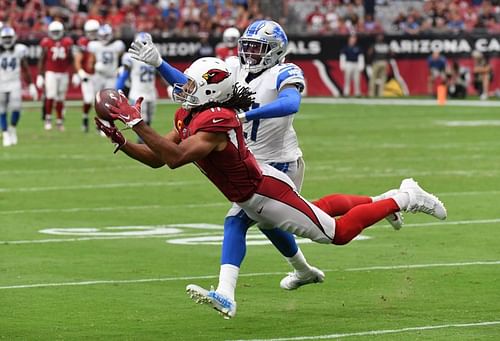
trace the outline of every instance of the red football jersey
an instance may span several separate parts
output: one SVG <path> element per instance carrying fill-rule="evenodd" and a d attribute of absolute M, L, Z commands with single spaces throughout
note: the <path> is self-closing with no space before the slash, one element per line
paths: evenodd
<path fill-rule="evenodd" d="M 93 68 L 89 65 L 90 53 L 87 48 L 90 41 L 87 37 L 81 36 L 77 41 L 77 47 L 79 51 L 83 54 L 83 57 L 81 63 L 83 70 L 89 74 L 93 74 L 94 72 Z"/>
<path fill-rule="evenodd" d="M 242 202 L 248 200 L 255 192 L 262 179 L 262 172 L 253 155 L 248 149 L 245 143 L 241 124 L 234 111 L 229 109 L 216 107 L 195 114 L 189 123 L 185 125 L 184 120 L 189 114 L 189 112 L 181 108 L 176 111 L 174 122 L 176 128 L 182 140 L 200 131 L 209 132 L 223 132 L 227 133 L 227 145 L 225 149 L 221 151 L 213 151 L 204 158 L 195 162 L 202 171 L 229 200 L 233 202 Z"/>
<path fill-rule="evenodd" d="M 73 40 L 69 37 L 64 37 L 60 40 L 54 40 L 48 37 L 44 37 L 40 43 L 40 45 L 45 52 L 46 56 L 45 63 L 45 70 L 48 71 L 58 72 L 60 73 L 69 72 L 72 65 L 71 51 L 73 44 Z"/>
<path fill-rule="evenodd" d="M 238 50 L 237 46 L 232 48 L 230 48 L 225 46 L 221 46 L 216 48 L 216 54 L 217 58 L 224 60 L 232 56 L 237 56 L 238 54 Z"/>

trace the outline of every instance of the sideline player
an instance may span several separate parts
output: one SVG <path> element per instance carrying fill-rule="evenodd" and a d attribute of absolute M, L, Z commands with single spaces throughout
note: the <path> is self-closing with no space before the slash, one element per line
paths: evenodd
<path fill-rule="evenodd" d="M 130 79 L 130 87 L 128 97 L 134 103 L 139 97 L 143 97 L 142 110 L 141 112 L 145 121 L 149 125 L 151 125 L 156 106 L 157 94 L 155 83 L 156 79 L 156 69 L 150 65 L 132 58 L 129 53 L 124 53 L 122 57 L 122 62 L 123 70 L 119 75 L 117 79 L 115 88 L 121 90 L 125 89 L 125 84 L 128 79 Z M 136 35 L 135 40 L 144 42 L 153 40 L 149 33 L 141 32 Z"/>
<path fill-rule="evenodd" d="M 125 44 L 120 40 L 114 40 L 113 31 L 111 25 L 105 24 L 98 29 L 98 40 L 90 42 L 88 45 L 88 51 L 91 53 L 90 58 L 90 62 L 95 72 L 93 79 L 95 93 L 105 88 L 114 88 L 119 67 L 120 59 L 125 50 Z"/>
<path fill-rule="evenodd" d="M 97 33 L 100 26 L 99 22 L 94 19 L 88 19 L 84 25 L 84 36 L 80 37 L 77 41 L 74 52 L 74 65 L 76 73 L 73 76 L 72 82 L 75 87 L 81 84 L 81 90 L 83 99 L 82 118 L 82 129 L 84 133 L 89 131 L 88 115 L 94 99 L 95 93 L 92 79 L 94 71 L 90 63 L 90 53 L 88 50 L 88 43 L 97 39 Z"/>
<path fill-rule="evenodd" d="M 238 29 L 233 27 L 229 27 L 224 31 L 222 36 L 223 40 L 218 46 L 217 44 L 215 51 L 217 59 L 218 58 L 225 60 L 230 57 L 234 56 L 238 56 L 238 40 L 240 37 L 240 33 Z"/>
<path fill-rule="evenodd" d="M 48 27 L 48 37 L 43 38 L 40 44 L 42 51 L 38 66 L 39 71 L 36 82 L 37 87 L 42 88 L 45 84 L 45 129 L 48 130 L 52 129 L 52 112 L 55 101 L 55 106 L 57 118 L 56 122 L 57 126 L 60 131 L 64 131 L 64 102 L 68 88 L 69 80 L 69 73 L 72 66 L 73 60 L 72 50 L 73 46 L 73 40 L 69 37 L 64 37 L 64 27 L 62 23 L 58 21 L 52 21 Z"/>
<path fill-rule="evenodd" d="M 239 58 L 235 57 L 227 59 L 236 82 L 247 86 L 256 93 L 252 109 L 239 115 L 243 122 L 246 138 L 250 149 L 260 163 L 269 164 L 290 176 L 299 190 L 302 185 L 305 166 L 292 123 L 294 114 L 298 111 L 301 99 L 301 92 L 305 85 L 302 70 L 292 63 L 281 63 L 286 53 L 288 41 L 285 33 L 276 22 L 263 20 L 252 23 L 247 29 L 240 40 Z M 251 221 L 236 205 L 229 212 L 225 220 L 219 283 L 216 291 L 219 297 L 225 296 L 224 302 L 234 301 L 234 294 L 240 266 L 246 253 L 245 237 Z M 323 272 L 309 265 L 292 235 L 277 229 L 263 231 L 295 270 L 283 279 L 279 284 L 283 289 L 292 290 L 309 283 L 323 282 L 324 276 Z M 133 47 L 145 50 L 136 53 L 150 61 L 152 65 L 161 65 L 157 68 L 170 84 L 187 82 L 182 73 L 161 60 L 159 54 L 152 44 L 143 46 L 134 43 Z"/>
<path fill-rule="evenodd" d="M 115 126 L 107 127 L 96 118 L 96 125 L 130 157 L 153 168 L 158 168 L 167 165 L 173 169 L 194 162 L 207 177 L 231 202 L 235 202 L 252 219 L 258 223 L 260 228 L 267 229 L 276 227 L 323 244 L 345 245 L 367 228 L 390 214 L 404 210 L 415 213 L 422 212 L 442 220 L 446 218 L 446 209 L 437 197 L 424 191 L 413 179 L 405 179 L 390 198 L 355 206 L 338 218 L 332 218 L 336 213 L 336 196 L 332 195 L 321 198 L 316 206 L 299 196 L 292 180 L 284 173 L 269 165 L 259 166 L 255 158 L 246 145 L 241 122 L 237 118 L 236 111 L 243 110 L 252 103 L 252 92 L 246 87 L 234 85 L 229 67 L 220 59 L 208 57 L 195 61 L 185 72 L 188 82 L 174 85 L 174 100 L 183 104 L 175 113 L 174 128 L 165 136 L 161 136 L 144 122 L 140 113 L 141 97 L 133 106 L 128 104 L 128 100 L 122 93 L 116 107 L 109 106 L 114 120 L 120 120 L 141 137 L 145 144 L 128 143 Z M 200 301 L 210 304 L 228 317 L 232 317 L 226 306 L 220 304 L 216 290 L 199 295 Z M 197 296 L 198 291 L 192 293 Z"/>
<path fill-rule="evenodd" d="M 17 37 L 14 29 L 7 26 L 3 26 L 0 31 L 0 122 L 3 140 L 3 146 L 6 147 L 17 144 L 18 141 L 16 128 L 20 118 L 21 110 L 22 90 L 21 73 L 28 87 L 30 96 L 36 101 L 38 98 L 38 91 L 33 83 L 26 57 L 28 52 L 27 46 L 16 42 Z M 8 125 L 7 111 L 11 110 L 10 125 Z"/>

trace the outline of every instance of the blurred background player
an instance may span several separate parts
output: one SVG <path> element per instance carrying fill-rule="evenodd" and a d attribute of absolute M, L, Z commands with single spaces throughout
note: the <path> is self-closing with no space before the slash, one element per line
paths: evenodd
<path fill-rule="evenodd" d="M 99 91 L 105 88 L 114 88 L 115 86 L 119 66 L 121 57 L 125 50 L 125 44 L 120 40 L 114 40 L 113 31 L 110 25 L 106 24 L 99 27 L 96 41 L 91 41 L 88 45 L 88 50 L 90 53 L 90 63 L 95 73 L 93 77 L 94 90 L 94 94 Z"/>
<path fill-rule="evenodd" d="M 146 124 L 151 125 L 154 112 L 156 108 L 157 93 L 155 84 L 156 78 L 156 69 L 150 65 L 132 58 L 129 53 L 124 53 L 122 57 L 122 62 L 123 70 L 119 75 L 116 81 L 116 89 L 123 90 L 128 79 L 130 80 L 130 85 L 128 99 L 134 104 L 139 97 L 143 97 L 142 108 L 141 114 Z M 143 41 L 152 40 L 150 33 L 141 32 L 136 35 L 135 40 L 138 41 Z"/>
<path fill-rule="evenodd" d="M 29 94 L 36 101 L 38 97 L 38 93 L 34 84 L 33 84 L 26 57 L 28 51 L 27 46 L 15 42 L 17 38 L 14 28 L 4 26 L 0 30 L 0 122 L 3 140 L 3 146 L 5 147 L 17 144 L 17 136 L 16 127 L 20 118 L 21 108 L 22 85 L 21 80 L 21 72 L 25 82 L 29 85 Z M 7 112 L 9 109 L 11 113 L 10 127 L 8 124 Z"/>
<path fill-rule="evenodd" d="M 69 82 L 69 75 L 73 62 L 72 48 L 73 50 L 73 40 L 69 37 L 64 37 L 64 27 L 62 23 L 58 21 L 52 21 L 48 27 L 48 37 L 43 38 L 40 44 L 42 51 L 38 66 L 39 72 L 36 82 L 37 87 L 41 88 L 44 87 L 45 93 L 45 129 L 48 130 L 52 129 L 52 111 L 55 101 L 55 106 L 57 118 L 56 122 L 57 126 L 60 131 L 64 131 L 64 102 L 68 88 Z"/>
<path fill-rule="evenodd" d="M 216 57 L 225 60 L 230 57 L 234 56 L 238 56 L 238 41 L 240 37 L 240 33 L 238 29 L 233 27 L 230 27 L 225 30 L 222 35 L 223 41 L 217 46 L 215 50 L 216 54 Z"/>
<path fill-rule="evenodd" d="M 84 33 L 86 34 L 78 39 L 74 51 L 74 65 L 76 73 L 73 76 L 73 80 L 72 82 L 75 87 L 81 84 L 81 90 L 83 99 L 82 118 L 82 130 L 87 133 L 89 129 L 88 119 L 88 115 L 93 102 L 95 93 L 92 79 L 94 71 L 90 63 L 90 54 L 88 50 L 88 43 L 97 39 L 97 35 L 100 25 L 98 21 L 93 19 L 85 21 L 84 28 Z"/>

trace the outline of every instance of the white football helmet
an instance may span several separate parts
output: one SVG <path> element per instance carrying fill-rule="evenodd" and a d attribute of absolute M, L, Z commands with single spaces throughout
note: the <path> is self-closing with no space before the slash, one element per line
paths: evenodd
<path fill-rule="evenodd" d="M 197 60 L 192 64 L 184 72 L 188 79 L 187 83 L 183 84 L 178 83 L 174 84 L 172 95 L 174 101 L 182 103 L 182 108 L 189 109 L 203 105 L 211 102 L 222 103 L 231 98 L 233 91 L 233 87 L 234 83 L 233 78 L 226 63 L 222 60 L 214 57 L 205 57 Z"/>
<path fill-rule="evenodd" d="M 146 32 L 138 32 L 136 35 L 134 40 L 137 41 L 144 42 L 142 43 L 152 42 L 152 38 L 151 34 L 150 34 Z"/>
<path fill-rule="evenodd" d="M 238 40 L 240 37 L 240 33 L 238 29 L 233 27 L 230 27 L 225 30 L 222 37 L 224 42 L 226 46 L 232 48 L 238 45 Z"/>
<path fill-rule="evenodd" d="M 48 29 L 48 36 L 53 39 L 55 40 L 59 40 L 63 37 L 64 33 L 64 27 L 62 23 L 58 21 L 53 21 L 49 24 Z"/>
<path fill-rule="evenodd" d="M 287 51 L 288 39 L 285 32 L 279 24 L 270 20 L 258 20 L 249 25 L 239 40 L 238 54 L 243 68 L 251 73 L 257 73 L 263 70 L 271 67 L 279 63 L 284 57 Z"/>
<path fill-rule="evenodd" d="M 13 28 L 6 26 L 5 26 L 1 29 L 0 34 L 0 43 L 3 48 L 7 50 L 11 48 L 15 43 L 17 38 L 15 30 Z"/>
<path fill-rule="evenodd" d="M 113 31 L 112 27 L 109 24 L 105 24 L 99 27 L 97 35 L 99 40 L 104 42 L 105 43 L 110 43 L 113 38 Z"/>
<path fill-rule="evenodd" d="M 96 40 L 97 38 L 97 33 L 99 29 L 100 25 L 98 21 L 94 19 L 90 19 L 85 22 L 84 27 L 84 32 L 86 37 L 90 40 Z"/>

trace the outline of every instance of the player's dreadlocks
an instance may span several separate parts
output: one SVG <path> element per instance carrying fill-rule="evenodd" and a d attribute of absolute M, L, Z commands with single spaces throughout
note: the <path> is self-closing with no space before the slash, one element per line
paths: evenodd
<path fill-rule="evenodd" d="M 247 111 L 253 103 L 254 99 L 253 95 L 256 93 L 252 92 L 249 87 L 243 86 L 237 83 L 233 87 L 233 92 L 231 96 L 227 101 L 223 102 L 210 102 L 202 105 L 191 110 L 191 113 L 194 114 L 214 107 L 218 107 L 232 109 L 239 111 Z"/>

